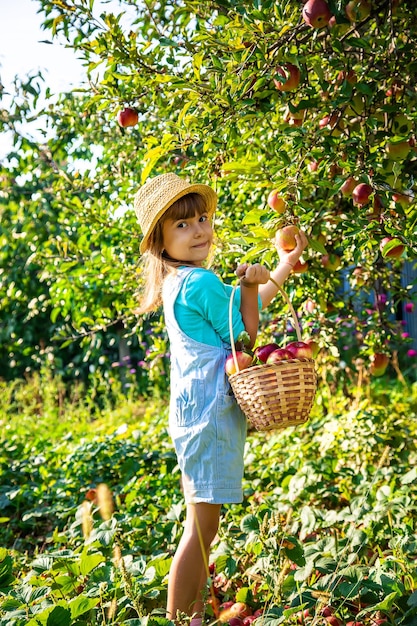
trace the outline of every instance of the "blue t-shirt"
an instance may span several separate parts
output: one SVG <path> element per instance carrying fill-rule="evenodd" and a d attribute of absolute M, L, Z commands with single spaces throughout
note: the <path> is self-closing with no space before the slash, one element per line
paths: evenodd
<path fill-rule="evenodd" d="M 229 317 L 229 305 L 233 287 L 222 282 L 219 277 L 210 270 L 203 268 L 197 268 L 188 274 L 178 295 L 174 306 L 174 310 L 177 321 L 182 331 L 193 339 L 202 343 L 220 347 L 223 343 L 230 344 Z M 232 320 L 233 334 L 235 341 L 245 329 L 240 311 L 240 288 L 238 287 L 235 292 L 233 300 L 233 309 Z"/>

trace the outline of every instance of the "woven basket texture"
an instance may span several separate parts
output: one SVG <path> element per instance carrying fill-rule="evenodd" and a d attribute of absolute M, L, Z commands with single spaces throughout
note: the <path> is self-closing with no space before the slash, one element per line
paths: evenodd
<path fill-rule="evenodd" d="M 300 425 L 308 420 L 314 400 L 317 386 L 317 379 L 314 360 L 306 358 L 284 360 L 273 364 L 262 364 L 248 367 L 228 377 L 237 402 L 251 424 L 256 430 L 265 431 Z M 295 311 L 285 291 L 270 277 L 289 307 L 293 320 L 298 340 L 301 341 L 301 330 Z M 239 370 L 232 330 L 232 304 L 235 291 L 234 286 L 229 305 L 229 326 L 232 345 L 232 351 L 237 371 Z"/>
<path fill-rule="evenodd" d="M 281 429 L 302 424 L 308 420 L 314 400 L 317 383 L 317 378 L 313 360 L 307 359 L 291 359 L 274 364 L 253 366 L 230 376 L 229 380 L 238 403 L 251 425 L 258 430 L 265 430 Z"/>

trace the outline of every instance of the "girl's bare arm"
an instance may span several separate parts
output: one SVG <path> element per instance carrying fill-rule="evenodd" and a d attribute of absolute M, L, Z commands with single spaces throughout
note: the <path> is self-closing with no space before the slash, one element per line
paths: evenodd
<path fill-rule="evenodd" d="M 246 264 L 242 264 L 237 268 L 236 273 L 241 279 L 240 283 L 241 287 L 241 301 L 240 310 L 245 328 L 250 338 L 249 348 L 253 347 L 255 343 L 258 331 L 259 321 L 258 292 L 259 284 L 268 281 L 269 277 L 269 271 L 263 266 L 259 264 L 250 265 Z"/>
<path fill-rule="evenodd" d="M 301 231 L 295 237 L 297 245 L 292 251 L 288 252 L 283 250 L 277 246 L 277 251 L 280 259 L 280 263 L 275 269 L 270 272 L 270 275 L 279 286 L 282 286 L 291 272 L 293 267 L 300 257 L 302 253 L 307 246 L 308 242 L 305 232 Z M 266 308 L 277 294 L 277 286 L 271 281 L 269 281 L 265 284 L 260 285 L 259 292 L 262 303 L 262 309 Z"/>

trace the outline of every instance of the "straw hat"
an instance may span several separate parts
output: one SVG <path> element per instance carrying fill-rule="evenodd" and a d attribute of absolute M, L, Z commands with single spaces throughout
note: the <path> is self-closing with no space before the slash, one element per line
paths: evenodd
<path fill-rule="evenodd" d="M 203 184 L 190 184 L 185 180 L 173 173 L 167 173 L 155 177 L 148 180 L 139 190 L 135 196 L 134 209 L 143 234 L 143 238 L 140 247 L 140 252 L 143 253 L 147 250 L 149 237 L 158 221 L 161 217 L 172 205 L 176 201 L 180 198 L 190 193 L 197 193 L 205 199 L 208 214 L 211 219 L 217 205 L 217 196 L 213 189 L 207 185 Z"/>

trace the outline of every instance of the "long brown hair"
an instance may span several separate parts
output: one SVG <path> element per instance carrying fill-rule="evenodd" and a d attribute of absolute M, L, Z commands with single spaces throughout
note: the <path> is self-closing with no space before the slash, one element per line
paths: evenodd
<path fill-rule="evenodd" d="M 169 258 L 164 252 L 163 245 L 163 224 L 168 219 L 180 220 L 204 214 L 207 210 L 204 198 L 196 193 L 189 193 L 179 199 L 171 205 L 156 224 L 149 237 L 148 244 L 148 249 L 142 257 L 141 286 L 139 293 L 139 306 L 136 313 L 146 313 L 157 309 L 162 303 L 162 288 L 163 282 L 167 275 L 182 265 L 193 266 L 193 263 Z"/>

